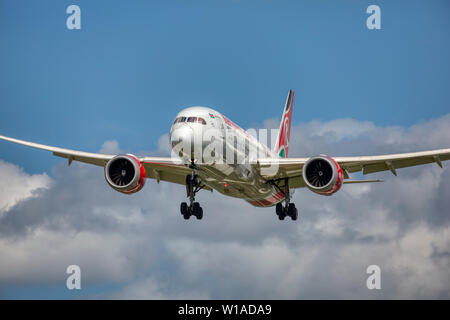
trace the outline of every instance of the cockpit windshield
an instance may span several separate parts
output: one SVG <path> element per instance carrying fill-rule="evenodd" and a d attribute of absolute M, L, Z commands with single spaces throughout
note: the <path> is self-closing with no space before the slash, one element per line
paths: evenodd
<path fill-rule="evenodd" d="M 184 122 L 195 123 L 199 123 L 203 125 L 206 125 L 206 121 L 203 118 L 199 117 L 178 117 L 174 120 L 173 124 Z"/>
<path fill-rule="evenodd" d="M 204 125 L 206 125 L 206 121 L 202 118 L 198 117 L 198 123 L 200 123 Z"/>

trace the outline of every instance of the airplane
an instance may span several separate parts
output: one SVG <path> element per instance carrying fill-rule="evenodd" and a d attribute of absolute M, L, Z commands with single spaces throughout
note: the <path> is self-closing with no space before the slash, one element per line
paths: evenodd
<path fill-rule="evenodd" d="M 288 217 L 297 221 L 298 211 L 291 199 L 293 189 L 306 187 L 317 194 L 330 196 L 340 190 L 343 184 L 380 182 L 383 180 L 351 180 L 349 174 L 362 171 L 363 175 L 388 170 L 397 176 L 397 169 L 436 162 L 442 169 L 442 161 L 450 160 L 450 149 L 445 149 L 408 153 L 366 156 L 333 157 L 322 154 L 307 158 L 288 158 L 294 91 L 290 89 L 285 103 L 277 138 L 272 150 L 219 112 L 207 107 L 189 107 L 180 111 L 177 115 L 170 129 L 170 141 L 173 152 L 172 157 L 139 157 L 132 154 L 111 155 L 78 151 L 30 142 L 0 135 L 0 139 L 34 148 L 50 151 L 56 156 L 68 159 L 68 166 L 73 160 L 103 167 L 106 181 L 113 189 L 125 194 L 136 193 L 142 189 L 147 178 L 184 185 L 189 203 L 181 202 L 180 211 L 185 220 L 194 215 L 200 221 L 203 217 L 203 208 L 194 199 L 200 190 L 215 190 L 227 196 L 244 199 L 253 206 L 260 207 L 275 206 L 275 212 L 280 221 Z"/>

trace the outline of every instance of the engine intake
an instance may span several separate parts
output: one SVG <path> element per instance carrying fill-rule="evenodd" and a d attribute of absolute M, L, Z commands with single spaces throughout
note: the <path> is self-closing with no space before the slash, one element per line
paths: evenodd
<path fill-rule="evenodd" d="M 142 189 L 145 183 L 146 174 L 145 169 L 140 162 L 135 156 L 128 154 L 124 155 L 119 155 L 111 159 L 105 166 L 105 179 L 110 186 L 117 191 L 128 194 L 134 193 Z"/>
<path fill-rule="evenodd" d="M 331 195 L 339 190 L 342 185 L 344 179 L 342 170 L 336 161 L 330 157 L 325 155 L 321 155 L 310 158 L 303 167 L 303 179 L 307 187 L 314 192 L 323 195 Z"/>

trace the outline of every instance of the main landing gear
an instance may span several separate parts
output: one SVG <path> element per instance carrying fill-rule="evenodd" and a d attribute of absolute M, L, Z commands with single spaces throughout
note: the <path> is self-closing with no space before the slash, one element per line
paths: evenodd
<path fill-rule="evenodd" d="M 203 210 L 199 203 L 195 201 L 195 194 L 199 191 L 204 187 L 201 183 L 198 176 L 195 173 L 193 168 L 191 175 L 186 175 L 186 187 L 187 195 L 189 198 L 189 206 L 186 202 L 182 202 L 180 208 L 181 213 L 186 220 L 190 218 L 193 214 L 199 221 L 203 218 Z"/>
<path fill-rule="evenodd" d="M 298 211 L 294 203 L 290 203 L 290 194 L 288 180 L 286 177 L 285 182 L 285 188 L 284 193 L 285 197 L 284 201 L 285 203 L 284 207 L 281 203 L 276 204 L 276 213 L 279 219 L 280 220 L 284 220 L 286 216 L 289 216 L 294 221 L 298 219 Z"/>

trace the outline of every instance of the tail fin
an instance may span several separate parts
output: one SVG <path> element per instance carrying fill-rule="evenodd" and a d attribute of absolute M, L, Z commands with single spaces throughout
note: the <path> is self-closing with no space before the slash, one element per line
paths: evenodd
<path fill-rule="evenodd" d="M 290 90 L 288 95 L 286 101 L 282 117 L 277 139 L 274 148 L 274 153 L 278 154 L 282 158 L 288 158 L 288 150 L 290 135 L 291 122 L 293 102 L 294 95 L 294 91 Z"/>

